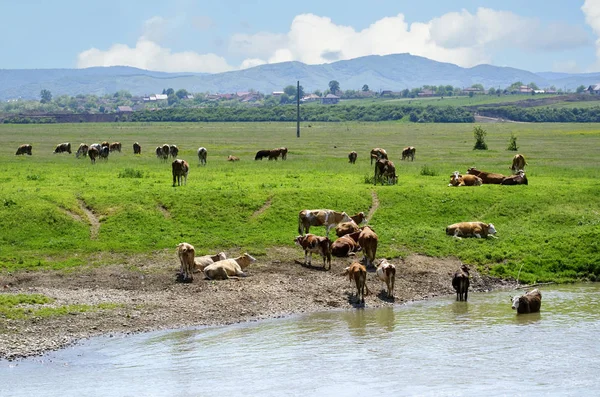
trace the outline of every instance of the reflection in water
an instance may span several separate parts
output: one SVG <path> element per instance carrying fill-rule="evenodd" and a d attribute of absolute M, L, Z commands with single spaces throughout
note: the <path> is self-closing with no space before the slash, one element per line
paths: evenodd
<path fill-rule="evenodd" d="M 507 292 L 471 294 L 469 302 L 456 302 L 453 295 L 439 299 L 384 308 L 337 311 L 223 327 L 211 327 L 136 335 L 124 338 L 95 338 L 77 347 L 50 354 L 42 359 L 25 360 L 15 363 L 0 362 L 0 396 L 139 396 L 182 396 L 213 395 L 233 396 L 380 395 L 407 395 L 448 396 L 463 395 L 596 395 L 600 382 L 597 377 L 599 349 L 597 338 L 600 327 L 600 283 L 544 287 L 541 313 L 516 315 L 507 298 Z"/>

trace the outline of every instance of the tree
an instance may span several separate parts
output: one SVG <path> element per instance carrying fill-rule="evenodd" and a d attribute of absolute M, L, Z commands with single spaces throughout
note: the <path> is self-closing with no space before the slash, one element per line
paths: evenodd
<path fill-rule="evenodd" d="M 321 97 L 323 96 L 323 93 L 319 90 L 315 90 L 313 93 L 318 96 Z"/>
<path fill-rule="evenodd" d="M 487 150 L 488 148 L 486 143 L 485 142 L 485 137 L 488 133 L 480 126 L 476 126 L 473 131 L 476 139 L 476 142 L 473 150 Z"/>
<path fill-rule="evenodd" d="M 511 138 L 510 136 L 509 144 L 507 148 L 507 150 L 513 151 L 517 151 L 518 150 L 517 141 L 517 137 L 513 134 L 515 133 L 511 133 Z"/>
<path fill-rule="evenodd" d="M 305 92 L 302 85 L 299 85 L 299 96 L 301 100 L 305 95 Z"/>
<path fill-rule="evenodd" d="M 367 92 L 370 91 L 369 87 L 366 83 L 364 86 L 363 84 L 362 90 L 363 92 Z"/>
<path fill-rule="evenodd" d="M 292 85 L 289 85 L 285 87 L 283 91 L 289 97 L 296 97 L 296 86 Z"/>
<path fill-rule="evenodd" d="M 329 89 L 331 93 L 336 94 L 340 91 L 340 86 L 338 81 L 334 80 L 333 80 L 329 82 Z"/>
<path fill-rule="evenodd" d="M 577 87 L 576 92 L 577 93 L 582 93 L 586 90 L 585 86 L 581 85 Z"/>
<path fill-rule="evenodd" d="M 508 92 L 518 92 L 521 86 L 524 85 L 521 81 L 518 81 L 512 84 L 507 88 Z"/>
<path fill-rule="evenodd" d="M 496 91 L 494 87 L 492 87 L 488 90 L 488 94 L 491 95 L 497 94 L 496 93 Z"/>
<path fill-rule="evenodd" d="M 42 89 L 40 93 L 41 98 L 40 103 L 47 103 L 51 102 L 52 98 L 52 95 L 50 91 L 46 89 Z"/>
<path fill-rule="evenodd" d="M 482 91 L 484 91 L 484 88 L 482 84 L 479 83 L 475 84 L 474 84 L 470 87 L 478 89 Z"/>
<path fill-rule="evenodd" d="M 167 89 L 163 89 L 162 94 L 171 95 L 173 95 L 175 92 L 173 88 L 169 88 Z"/>
<path fill-rule="evenodd" d="M 175 94 L 179 99 L 183 99 L 186 98 L 189 94 L 187 90 L 183 89 L 179 89 Z"/>
<path fill-rule="evenodd" d="M 539 87 L 533 82 L 532 82 L 528 85 L 531 89 L 535 90 L 539 90 Z"/>

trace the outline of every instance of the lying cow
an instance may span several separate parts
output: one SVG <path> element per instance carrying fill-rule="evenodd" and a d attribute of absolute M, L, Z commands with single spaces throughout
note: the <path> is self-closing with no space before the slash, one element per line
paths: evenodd
<path fill-rule="evenodd" d="M 177 276 L 177 282 L 190 283 L 193 281 L 193 275 L 194 263 L 195 249 L 191 244 L 185 243 L 180 243 L 177 247 L 177 252 L 180 262 L 180 271 Z"/>
<path fill-rule="evenodd" d="M 357 157 L 357 152 L 355 151 L 353 151 L 349 153 L 348 157 L 349 161 L 351 164 L 355 164 Z"/>
<path fill-rule="evenodd" d="M 81 156 L 86 157 L 89 150 L 89 146 L 87 144 L 83 143 L 81 143 L 78 148 L 76 152 L 76 158 L 78 158 Z"/>
<path fill-rule="evenodd" d="M 468 297 L 468 289 L 470 284 L 469 275 L 469 269 L 466 265 L 462 264 L 460 269 L 455 272 L 452 279 L 452 285 L 456 293 L 456 301 L 467 301 Z"/>
<path fill-rule="evenodd" d="M 216 262 L 221 261 L 227 259 L 226 255 L 223 251 L 215 255 L 206 255 L 194 258 L 195 272 L 203 271 L 207 266 Z"/>
<path fill-rule="evenodd" d="M 187 179 L 189 168 L 187 161 L 179 159 L 172 161 L 172 164 L 173 188 L 176 184 L 181 187 L 182 181 L 182 177 L 184 186 L 187 182 Z"/>
<path fill-rule="evenodd" d="M 477 222 L 463 222 L 457 223 L 450 225 L 446 228 L 446 234 L 454 237 L 461 240 L 461 237 L 470 237 L 485 238 L 489 236 L 494 238 L 498 238 L 494 235 L 496 232 L 496 228 L 495 230 L 494 225 L 476 221 Z"/>
<path fill-rule="evenodd" d="M 303 236 L 297 236 L 294 241 L 296 245 L 302 247 L 305 253 L 304 264 L 305 265 L 311 266 L 312 262 L 312 254 L 317 253 L 323 257 L 323 268 L 326 268 L 327 264 L 331 270 L 331 241 L 326 237 L 318 236 L 311 234 L 307 234 Z"/>
<path fill-rule="evenodd" d="M 395 265 L 390 263 L 384 258 L 379 263 L 376 270 L 376 274 L 381 281 L 386 284 L 387 288 L 387 298 L 394 298 L 394 287 L 395 281 L 396 269 Z"/>
<path fill-rule="evenodd" d="M 542 295 L 538 289 L 535 289 L 521 296 L 516 296 L 512 298 L 512 309 L 517 310 L 517 314 L 523 314 L 539 312 L 540 311 Z"/>
<path fill-rule="evenodd" d="M 215 262 L 205 267 L 203 271 L 206 279 L 213 280 L 224 280 L 232 278 L 245 277 L 248 275 L 242 270 L 257 260 L 246 252 L 242 256 L 232 259 L 227 259 Z"/>
<path fill-rule="evenodd" d="M 138 142 L 134 142 L 133 146 L 133 150 L 134 154 L 141 154 L 141 146 Z"/>
<path fill-rule="evenodd" d="M 200 147 L 197 152 L 198 157 L 201 165 L 206 165 L 207 159 L 207 149 L 204 147 Z"/>
<path fill-rule="evenodd" d="M 344 212 L 339 212 L 327 209 L 319 210 L 307 210 L 299 211 L 298 224 L 298 234 L 304 234 L 309 232 L 310 226 L 326 226 L 326 236 L 328 237 L 330 229 L 342 222 L 347 222 L 352 219 Z"/>
<path fill-rule="evenodd" d="M 57 145 L 54 151 L 55 155 L 57 153 L 62 153 L 66 152 L 70 154 L 72 153 L 71 150 L 71 145 L 68 141 L 67 143 L 62 143 Z"/>
<path fill-rule="evenodd" d="M 345 268 L 345 270 L 341 275 L 346 276 L 347 274 L 351 283 L 354 279 L 357 289 L 356 298 L 358 302 L 364 304 L 364 296 L 370 294 L 366 283 L 367 272 L 365 266 L 364 266 L 357 262 L 354 262 L 353 264 Z"/>
<path fill-rule="evenodd" d="M 481 186 L 483 182 L 482 183 L 482 179 L 477 176 L 468 174 L 466 175 L 460 175 L 459 171 L 455 171 L 451 176 L 449 186 L 454 186 L 458 187 L 465 186 Z"/>
<path fill-rule="evenodd" d="M 16 155 L 22 155 L 26 154 L 28 155 L 32 155 L 32 145 L 28 144 L 24 144 L 19 146 L 16 152 Z"/>
<path fill-rule="evenodd" d="M 473 175 L 477 176 L 481 179 L 483 184 L 501 184 L 505 177 L 506 176 L 501 174 L 495 173 L 491 173 L 478 170 L 472 167 L 467 170 L 467 173 Z"/>
<path fill-rule="evenodd" d="M 522 185 L 520 184 L 528 185 L 528 181 L 524 171 L 523 170 L 519 170 L 516 175 L 507 176 L 502 182 L 501 184 L 504 185 Z"/>
<path fill-rule="evenodd" d="M 412 162 L 413 160 L 414 162 L 414 157 L 416 152 L 416 148 L 411 146 L 407 147 L 405 147 L 402 151 L 402 158 L 400 159 L 404 160 L 410 157 Z"/>
<path fill-rule="evenodd" d="M 336 227 L 336 234 L 339 238 L 340 237 L 353 233 L 360 231 L 359 225 L 352 220 L 350 220 L 352 221 L 339 223 Z"/>
<path fill-rule="evenodd" d="M 349 234 L 344 235 L 335 240 L 331 245 L 331 254 L 336 257 L 347 257 L 352 254 L 356 252 L 360 249 L 358 242 L 358 238 L 361 232 L 357 230 L 357 232 Z"/>
<path fill-rule="evenodd" d="M 269 150 L 260 150 L 256 153 L 255 158 L 255 160 L 262 160 L 264 156 L 265 157 L 269 157 L 271 151 Z"/>
<path fill-rule="evenodd" d="M 519 170 L 524 170 L 525 166 L 527 163 L 524 157 L 520 154 L 516 154 L 513 158 L 511 167 L 509 167 L 512 171 L 513 174 L 517 174 Z"/>
<path fill-rule="evenodd" d="M 378 161 L 376 160 L 384 159 L 388 159 L 388 156 L 386 150 L 381 148 L 375 148 L 371 150 L 370 155 L 371 161 L 371 165 L 373 164 L 373 160 Z"/>
<path fill-rule="evenodd" d="M 358 238 L 358 242 L 362 250 L 364 255 L 363 259 L 367 268 L 374 266 L 374 260 L 375 260 L 378 243 L 378 237 L 376 233 L 368 226 L 363 226 L 360 233 Z"/>
<path fill-rule="evenodd" d="M 239 157 L 231 155 L 229 155 L 227 159 L 227 161 L 236 162 L 234 161 L 239 161 L 240 159 Z"/>

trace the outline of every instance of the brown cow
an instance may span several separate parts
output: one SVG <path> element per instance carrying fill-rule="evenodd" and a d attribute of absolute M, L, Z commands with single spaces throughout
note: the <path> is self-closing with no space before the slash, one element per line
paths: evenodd
<path fill-rule="evenodd" d="M 519 170 L 516 175 L 507 176 L 502 182 L 501 184 L 504 185 L 522 185 L 520 184 L 528 185 L 528 181 L 524 171 L 523 170 Z"/>
<path fill-rule="evenodd" d="M 239 157 L 231 155 L 229 155 L 227 159 L 227 161 L 233 161 L 231 162 L 238 161 L 241 159 Z"/>
<path fill-rule="evenodd" d="M 330 209 L 316 210 L 307 210 L 299 211 L 298 222 L 298 234 L 304 234 L 309 232 L 310 226 L 326 226 L 326 236 L 328 237 L 330 229 L 342 222 L 347 222 L 352 219 L 344 212 L 338 212 Z"/>
<path fill-rule="evenodd" d="M 355 164 L 357 157 L 357 152 L 355 151 L 353 151 L 349 153 L 348 157 L 349 161 L 351 164 Z"/>
<path fill-rule="evenodd" d="M 379 279 L 386 284 L 387 288 L 387 298 L 394 298 L 394 287 L 395 281 L 396 269 L 395 265 L 390 263 L 384 258 L 378 263 L 376 273 Z"/>
<path fill-rule="evenodd" d="M 307 234 L 303 236 L 297 236 L 295 239 L 295 244 L 303 248 L 305 253 L 304 265 L 311 266 L 313 253 L 317 253 L 323 257 L 323 269 L 328 264 L 331 270 L 331 242 L 327 237 L 317 236 L 313 234 Z"/>
<path fill-rule="evenodd" d="M 32 155 L 32 145 L 28 144 L 24 144 L 19 146 L 16 152 L 16 155 L 22 155 L 26 154 L 28 155 Z"/>
<path fill-rule="evenodd" d="M 209 265 L 219 261 L 227 259 L 225 252 L 220 252 L 215 255 L 206 255 L 194 258 L 195 272 L 202 271 Z"/>
<path fill-rule="evenodd" d="M 68 141 L 67 143 L 62 143 L 57 145 L 54 151 L 55 155 L 57 153 L 61 153 L 66 152 L 70 154 L 72 153 L 71 150 L 71 145 Z"/>
<path fill-rule="evenodd" d="M 339 237 L 360 231 L 359 227 L 356 222 L 352 221 L 339 223 L 336 227 L 336 235 Z"/>
<path fill-rule="evenodd" d="M 247 277 L 243 270 L 251 264 L 257 261 L 256 259 L 247 253 L 245 253 L 239 257 L 218 261 L 205 267 L 203 271 L 206 279 L 213 280 L 224 280 L 232 278 L 236 279 L 240 277 Z"/>
<path fill-rule="evenodd" d="M 141 145 L 137 142 L 136 141 L 133 145 L 133 150 L 134 154 L 141 154 Z"/>
<path fill-rule="evenodd" d="M 285 147 L 281 147 L 280 149 L 279 147 L 280 153 L 282 160 L 286 160 L 287 158 L 288 149 Z"/>
<path fill-rule="evenodd" d="M 371 165 L 373 164 L 373 160 L 378 161 L 376 160 L 383 159 L 388 159 L 387 151 L 381 148 L 375 148 L 371 150 L 370 155 L 371 161 Z"/>
<path fill-rule="evenodd" d="M 527 165 L 528 164 L 525 159 L 521 154 L 516 154 L 513 158 L 511 167 L 509 167 L 512 171 L 513 174 L 517 174 L 519 170 L 524 170 L 526 164 Z"/>
<path fill-rule="evenodd" d="M 354 279 L 357 289 L 356 298 L 358 302 L 364 304 L 364 296 L 369 294 L 368 286 L 367 288 L 366 283 L 367 272 L 365 266 L 364 266 L 357 262 L 353 262 L 349 267 L 346 267 L 344 273 L 342 273 L 343 276 L 348 275 L 351 283 Z"/>
<path fill-rule="evenodd" d="M 448 186 L 458 186 L 456 187 L 465 186 L 479 186 L 483 183 L 481 179 L 477 176 L 468 174 L 466 175 L 460 175 L 459 171 L 455 171 L 451 176 L 450 182 Z"/>
<path fill-rule="evenodd" d="M 84 156 L 84 158 L 87 154 L 89 149 L 89 147 L 87 144 L 83 143 L 81 143 L 78 148 L 76 152 L 76 158 L 79 158 L 80 156 Z"/>
<path fill-rule="evenodd" d="M 109 147 L 110 145 L 110 143 L 108 141 L 104 141 L 101 143 L 101 147 Z"/>
<path fill-rule="evenodd" d="M 189 166 L 186 160 L 177 159 L 172 162 L 173 187 L 177 185 L 181 187 L 182 181 L 182 176 L 184 186 L 187 182 L 187 177 L 189 169 Z"/>
<path fill-rule="evenodd" d="M 398 179 L 396 173 L 395 165 L 392 161 L 385 159 L 381 159 L 376 162 L 375 166 L 374 179 L 374 185 L 376 185 L 378 180 L 380 180 L 382 184 L 385 182 L 389 184 L 396 184 Z"/>
<path fill-rule="evenodd" d="M 255 158 L 255 160 L 261 160 L 261 162 L 264 157 L 269 157 L 271 151 L 269 150 L 260 150 L 256 153 Z"/>
<path fill-rule="evenodd" d="M 170 153 L 170 146 L 167 144 L 163 144 L 161 149 L 162 153 L 162 157 L 161 157 L 165 162 L 168 158 Z"/>
<path fill-rule="evenodd" d="M 97 147 L 91 146 L 93 147 L 90 147 L 87 153 L 93 165 L 94 163 L 95 165 L 96 160 L 99 156 L 99 151 Z"/>
<path fill-rule="evenodd" d="M 404 160 L 410 157 L 412 162 L 413 160 L 414 162 L 414 157 L 416 152 L 416 148 L 411 146 L 407 147 L 405 147 L 402 151 L 402 158 L 400 159 Z"/>
<path fill-rule="evenodd" d="M 489 236 L 494 238 L 498 238 L 493 235 L 497 232 L 493 224 L 488 224 L 483 222 L 479 222 L 463 222 L 457 223 L 450 225 L 446 228 L 446 234 L 450 235 L 458 239 L 462 238 L 459 236 L 470 237 L 485 238 Z"/>
<path fill-rule="evenodd" d="M 374 262 L 376 254 L 378 242 L 378 237 L 376 233 L 368 226 L 363 226 L 360 233 L 358 238 L 358 242 L 363 251 L 364 256 L 363 259 L 367 268 L 374 266 Z"/>
<path fill-rule="evenodd" d="M 281 153 L 281 149 L 273 149 L 269 151 L 268 160 L 273 160 L 277 161 L 277 160 Z"/>
<path fill-rule="evenodd" d="M 517 310 L 517 314 L 523 314 L 539 312 L 540 311 L 542 295 L 538 289 L 533 290 L 519 297 L 518 296 L 512 297 L 512 309 Z"/>
<path fill-rule="evenodd" d="M 468 297 L 468 289 L 470 284 L 469 275 L 469 268 L 465 265 L 461 263 L 461 268 L 456 271 L 453 276 L 452 281 L 452 285 L 456 293 L 456 301 L 467 301 Z"/>
<path fill-rule="evenodd" d="M 467 173 L 473 175 L 477 176 L 481 179 L 483 184 L 501 184 L 505 177 L 504 175 L 496 173 L 491 173 L 477 170 L 473 166 L 467 170 Z"/>
<path fill-rule="evenodd" d="M 195 249 L 191 244 L 185 243 L 180 243 L 177 247 L 177 252 L 180 262 L 180 271 L 177 275 L 176 281 L 190 284 L 193 280 L 194 261 L 195 253 Z"/>
<path fill-rule="evenodd" d="M 350 217 L 357 225 L 359 225 L 364 222 L 366 221 L 366 217 L 363 211 L 358 213 Z"/>
<path fill-rule="evenodd" d="M 342 236 L 333 242 L 331 246 L 331 254 L 336 257 L 346 257 L 353 253 L 359 251 L 360 247 L 358 243 L 358 238 L 361 232 L 359 231 L 353 233 Z"/>
<path fill-rule="evenodd" d="M 175 145 L 170 145 L 169 148 L 169 154 L 172 158 L 176 158 L 178 156 L 179 150 L 177 146 Z"/>
<path fill-rule="evenodd" d="M 116 151 L 121 152 L 122 146 L 123 145 L 119 142 L 114 142 L 110 144 L 109 147 L 110 152 Z"/>

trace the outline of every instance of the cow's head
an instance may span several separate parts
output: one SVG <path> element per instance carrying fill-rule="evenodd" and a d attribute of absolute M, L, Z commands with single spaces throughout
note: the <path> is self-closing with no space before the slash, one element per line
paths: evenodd
<path fill-rule="evenodd" d="M 488 226 L 488 234 L 492 234 L 492 235 L 497 233 L 497 232 L 493 224 L 490 223 Z"/>
<path fill-rule="evenodd" d="M 227 255 L 223 252 L 219 252 L 217 255 L 217 258 L 218 256 L 219 260 L 223 260 L 227 259 L 226 256 Z"/>
<path fill-rule="evenodd" d="M 247 253 L 245 253 L 241 256 L 250 263 L 252 263 L 256 262 L 256 258 Z"/>
<path fill-rule="evenodd" d="M 477 175 L 481 172 L 474 167 L 472 167 L 467 170 L 467 172 L 468 174 Z"/>
<path fill-rule="evenodd" d="M 516 296 L 511 298 L 512 302 L 512 308 L 513 310 L 517 310 L 519 306 L 520 301 L 520 297 L 518 296 Z"/>
<path fill-rule="evenodd" d="M 352 220 L 349 215 L 345 212 L 340 213 L 342 214 L 342 222 L 347 222 L 352 221 Z"/>
<path fill-rule="evenodd" d="M 297 236 L 294 240 L 295 244 L 297 245 L 301 245 L 305 237 L 300 235 L 301 236 Z"/>

